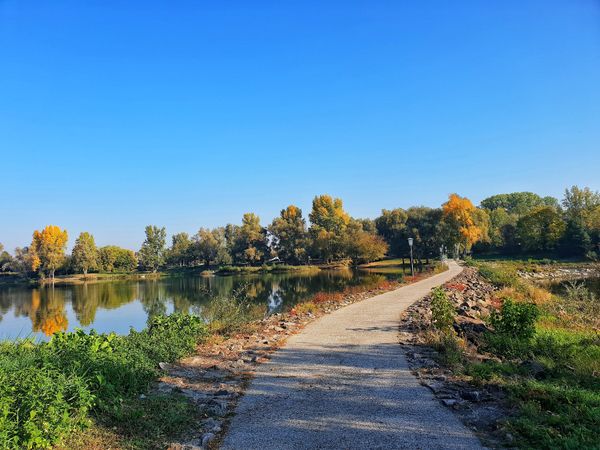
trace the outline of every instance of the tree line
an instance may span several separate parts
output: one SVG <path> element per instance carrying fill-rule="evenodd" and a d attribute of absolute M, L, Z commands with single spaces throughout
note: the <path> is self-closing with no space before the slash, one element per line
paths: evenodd
<path fill-rule="evenodd" d="M 528 192 L 495 195 L 484 199 L 478 208 L 467 198 L 452 193 L 440 208 L 416 207 L 382 210 L 381 215 L 373 220 L 352 218 L 344 209 L 342 200 L 328 195 L 316 196 L 313 201 L 308 224 L 300 208 L 290 204 L 267 226 L 262 225 L 258 216 L 252 212 L 244 214 L 240 225 L 229 224 L 212 229 L 202 228 L 193 236 L 183 232 L 174 234 L 168 247 L 166 228 L 152 225 L 145 227 L 145 241 L 137 252 L 115 246 L 96 247 L 94 236 L 84 231 L 76 239 L 71 255 L 66 255 L 68 232 L 53 225 L 35 231 L 30 246 L 15 249 L 14 256 L 0 248 L 0 270 L 53 278 L 57 271 L 66 273 L 154 271 L 170 267 L 241 265 L 257 265 L 278 261 L 293 265 L 342 261 L 357 264 L 378 260 L 387 255 L 403 257 L 409 253 L 408 238 L 414 239 L 414 253 L 417 258 L 437 257 L 445 251 L 459 256 L 471 252 L 513 255 L 520 254 L 544 254 L 597 260 L 600 254 L 600 193 L 575 186 L 566 190 L 562 201 Z"/>

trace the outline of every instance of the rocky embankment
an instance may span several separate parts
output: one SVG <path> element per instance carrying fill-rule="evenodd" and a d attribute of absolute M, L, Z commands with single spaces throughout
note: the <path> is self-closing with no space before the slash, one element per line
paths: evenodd
<path fill-rule="evenodd" d="M 268 360 L 271 354 L 281 346 L 289 336 L 298 332 L 308 323 L 322 315 L 351 304 L 399 287 L 399 283 L 389 283 L 383 286 L 362 292 L 347 293 L 343 298 L 319 303 L 318 311 L 298 313 L 294 310 L 284 314 L 275 314 L 249 326 L 252 331 L 247 331 L 223 340 L 216 339 L 200 347 L 196 355 L 182 360 L 176 364 L 161 364 L 164 374 L 156 388 L 159 393 L 179 393 L 185 395 L 198 407 L 199 415 L 203 418 L 182 442 L 173 443 L 169 446 L 169 450 L 200 450 L 218 447 L 218 443 L 225 431 L 236 404 L 254 373 L 257 365 Z"/>
<path fill-rule="evenodd" d="M 580 267 L 563 267 L 543 269 L 535 272 L 527 271 L 519 271 L 518 275 L 526 279 L 535 280 L 570 280 L 596 277 L 600 277 L 600 264 L 588 264 Z"/>
<path fill-rule="evenodd" d="M 457 375 L 450 369 L 440 364 L 440 355 L 432 348 L 431 333 L 431 298 L 428 296 L 407 309 L 403 316 L 400 328 L 400 343 L 406 347 L 406 354 L 411 368 L 422 384 L 429 388 L 442 404 L 454 410 L 465 424 L 477 433 L 484 443 L 493 446 L 510 441 L 510 437 L 502 433 L 498 426 L 498 421 L 511 413 L 505 401 L 507 395 L 500 387 L 489 385 L 478 387 L 468 383 L 462 375 Z M 474 268 L 466 268 L 463 272 L 444 287 L 457 312 L 454 327 L 464 346 L 463 350 L 470 360 L 481 361 L 494 358 L 484 354 L 478 353 L 477 349 L 487 328 L 484 320 L 498 304 L 495 294 L 496 288 L 481 278 Z"/>

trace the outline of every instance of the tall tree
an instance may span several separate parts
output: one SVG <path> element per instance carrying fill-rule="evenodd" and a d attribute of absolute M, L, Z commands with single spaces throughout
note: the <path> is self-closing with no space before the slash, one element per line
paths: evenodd
<path fill-rule="evenodd" d="M 281 210 L 280 216 L 275 218 L 269 227 L 269 231 L 272 236 L 272 245 L 280 258 L 285 261 L 290 263 L 297 264 L 305 261 L 306 256 L 307 236 L 306 222 L 302 215 L 302 210 L 294 205 L 290 205 L 285 209 Z"/>
<path fill-rule="evenodd" d="M 12 265 L 13 265 L 13 259 L 11 255 L 6 251 L 5 252 L 4 247 L 0 242 L 0 272 L 5 272 L 10 270 Z"/>
<path fill-rule="evenodd" d="M 440 223 L 442 219 L 442 210 L 438 208 L 421 207 L 411 207 L 406 212 L 407 217 L 406 224 L 400 244 L 403 249 L 402 255 L 406 255 L 409 251 L 408 242 L 408 237 L 412 237 L 414 241 L 413 247 L 414 255 L 418 258 L 439 256 L 440 251 L 440 247 L 443 243 Z"/>
<path fill-rule="evenodd" d="M 87 276 L 88 271 L 91 270 L 97 269 L 98 265 L 98 253 L 93 235 L 87 232 L 81 232 L 75 243 L 72 252 L 72 263 L 75 270 L 83 272 L 84 276 Z"/>
<path fill-rule="evenodd" d="M 68 238 L 68 234 L 66 230 L 61 230 L 58 226 L 48 225 L 41 232 L 37 230 L 34 231 L 31 245 L 29 251 L 31 254 L 31 269 L 34 271 L 39 271 L 42 275 L 47 274 L 54 280 L 56 270 L 60 267 L 64 260 L 65 256 L 65 251 Z"/>
<path fill-rule="evenodd" d="M 581 220 L 586 226 L 590 216 L 596 208 L 600 207 L 600 192 L 595 192 L 586 186 L 582 189 L 577 186 L 573 186 L 569 189 L 566 189 L 563 201 L 562 202 L 566 215 L 569 220 Z"/>
<path fill-rule="evenodd" d="M 381 215 L 375 219 L 375 224 L 378 232 L 388 244 L 390 252 L 394 255 L 399 256 L 403 255 L 406 247 L 406 232 L 408 216 L 406 212 L 400 208 L 395 208 L 397 209 L 389 210 L 383 209 Z"/>
<path fill-rule="evenodd" d="M 311 223 L 309 231 L 312 241 L 312 248 L 313 254 L 327 261 L 344 256 L 343 250 L 344 244 L 343 240 L 347 225 L 350 221 L 350 216 L 344 211 L 342 200 L 338 198 L 334 199 L 328 195 L 323 195 L 313 198 L 312 210 L 309 216 Z"/>
<path fill-rule="evenodd" d="M 555 208 L 549 207 L 540 207 L 521 217 L 517 223 L 517 234 L 519 242 L 524 250 L 534 252 L 542 252 L 555 250 L 564 233 L 566 225 L 561 215 Z"/>
<path fill-rule="evenodd" d="M 218 264 L 230 264 L 232 261 L 227 248 L 227 243 L 224 228 L 221 227 L 210 230 L 210 229 L 201 228 L 194 237 L 193 252 L 195 258 L 203 261 L 206 266 L 210 265 L 212 261 Z"/>
<path fill-rule="evenodd" d="M 237 256 L 240 261 L 251 264 L 258 263 L 264 259 L 267 253 L 267 241 L 266 230 L 260 224 L 260 217 L 253 213 L 247 213 L 243 216 L 241 228 L 239 227 L 237 235 Z"/>
<path fill-rule="evenodd" d="M 485 199 L 481 202 L 481 207 L 488 210 L 494 210 L 499 208 L 503 208 L 510 214 L 521 216 L 536 208 L 543 206 L 554 206 L 558 204 L 558 201 L 552 197 L 545 197 L 543 198 L 536 194 L 531 192 L 514 192 L 514 193 L 494 195 Z"/>
<path fill-rule="evenodd" d="M 476 225 L 477 216 L 477 212 L 475 207 L 469 199 L 465 197 L 461 197 L 456 194 L 451 194 L 448 201 L 443 204 L 443 217 L 447 232 L 447 237 L 450 244 L 458 246 L 459 251 L 468 252 L 473 244 L 480 240 L 482 236 L 482 229 Z"/>
<path fill-rule="evenodd" d="M 191 248 L 192 242 L 188 234 L 188 233 L 183 232 L 172 235 L 172 244 L 169 250 L 168 250 L 166 259 L 168 263 L 177 266 L 184 266 L 190 263 L 191 255 Z"/>
<path fill-rule="evenodd" d="M 145 229 L 146 238 L 139 252 L 141 265 L 146 269 L 156 272 L 158 269 L 164 262 L 166 239 L 166 231 L 164 227 L 160 228 L 156 226 L 148 225 Z"/>
<path fill-rule="evenodd" d="M 363 221 L 351 219 L 345 231 L 343 239 L 343 247 L 344 255 L 350 258 L 354 264 L 358 264 L 365 263 L 381 259 L 385 256 L 388 250 L 388 246 L 382 237 L 365 230 Z"/>

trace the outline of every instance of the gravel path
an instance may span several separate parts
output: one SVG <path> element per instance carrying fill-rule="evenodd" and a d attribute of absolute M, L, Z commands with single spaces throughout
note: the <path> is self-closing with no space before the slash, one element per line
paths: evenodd
<path fill-rule="evenodd" d="M 482 449 L 477 438 L 412 375 L 398 340 L 399 316 L 410 304 L 427 294 L 432 287 L 442 284 L 460 273 L 462 268 L 451 261 L 450 270 L 427 279 L 346 307 L 322 317 L 288 340 L 285 346 L 276 352 L 270 361 L 259 366 L 254 379 L 239 404 L 221 448 L 241 450 L 334 449 Z"/>

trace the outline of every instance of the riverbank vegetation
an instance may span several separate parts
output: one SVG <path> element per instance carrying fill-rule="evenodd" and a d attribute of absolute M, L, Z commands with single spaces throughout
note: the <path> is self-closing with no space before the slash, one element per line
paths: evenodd
<path fill-rule="evenodd" d="M 140 332 L 131 331 L 127 336 L 90 332 L 58 333 L 48 342 L 37 343 L 27 340 L 0 343 L 0 445 L 5 449 L 48 448 L 74 431 L 89 425 L 91 416 L 106 423 L 118 423 L 139 402 L 139 396 L 159 374 L 159 363 L 174 361 L 193 352 L 199 342 L 206 338 L 208 331 L 206 324 L 197 316 L 175 314 L 170 316 L 158 316 L 150 320 L 147 328 Z M 157 427 L 177 427 L 172 418 Z M 182 406 L 175 401 L 176 408 Z"/>
<path fill-rule="evenodd" d="M 438 257 L 442 251 L 457 255 L 470 253 L 511 257 L 522 255 L 542 255 L 552 259 L 567 258 L 598 260 L 600 253 L 600 193 L 575 186 L 566 190 L 562 201 L 528 192 L 495 195 L 485 199 L 476 208 L 469 199 L 453 194 L 440 208 L 412 207 L 405 209 L 382 210 L 381 215 L 373 220 L 352 218 L 344 209 L 342 200 L 323 195 L 314 198 L 308 226 L 301 209 L 293 205 L 287 207 L 267 226 L 262 225 L 258 216 L 253 213 L 244 214 L 241 225 L 230 224 L 212 229 L 201 228 L 193 237 L 184 232 L 173 234 L 168 248 L 165 227 L 147 226 L 145 240 L 138 253 L 112 245 L 97 248 L 92 234 L 83 231 L 77 239 L 71 255 L 66 255 L 67 231 L 51 225 L 35 232 L 30 246 L 16 249 L 13 256 L 0 247 L 0 271 L 29 277 L 54 278 L 54 274 L 123 273 L 142 271 L 154 273 L 175 268 L 202 267 L 216 272 L 223 267 L 222 273 L 244 270 L 239 267 L 263 267 L 280 264 L 288 269 L 294 266 L 340 263 L 357 265 L 379 260 L 386 256 L 407 257 L 409 253 L 408 238 L 414 238 L 413 254 L 418 259 Z"/>
<path fill-rule="evenodd" d="M 485 327 L 453 325 L 456 311 L 441 288 L 435 292 L 431 301 L 432 325 L 436 331 L 430 340 L 439 352 L 441 362 L 452 369 L 455 375 L 494 397 L 494 392 L 507 392 L 505 417 L 497 426 L 504 431 L 504 443 L 521 448 L 597 448 L 600 425 L 600 316 L 600 298 L 576 282 L 568 284 L 563 294 L 556 295 L 518 276 L 519 263 L 497 262 L 472 262 L 479 270 L 479 274 L 497 288 L 492 300 L 495 306 L 487 318 Z M 454 283 L 446 287 L 447 292 L 462 292 L 468 287 L 464 284 Z M 455 329 L 468 331 L 457 336 Z M 475 343 L 475 353 L 468 349 Z"/>
<path fill-rule="evenodd" d="M 0 447 L 9 449 L 34 448 L 82 448 L 114 446 L 121 448 L 163 448 L 168 441 L 189 428 L 197 418 L 197 411 L 185 398 L 172 394 L 148 393 L 149 386 L 161 375 L 161 366 L 193 353 L 199 344 L 209 339 L 216 340 L 254 329 L 267 313 L 265 304 L 252 303 L 244 292 L 240 291 L 231 296 L 214 298 L 202 311 L 202 317 L 187 314 L 157 315 L 149 319 L 147 328 L 140 332 L 132 331 L 126 336 L 78 331 L 70 333 L 58 332 L 47 342 L 35 342 L 29 339 L 0 343 Z M 438 262 L 413 278 L 404 279 L 400 274 L 393 282 L 383 276 L 375 277 L 367 284 L 347 287 L 339 292 L 318 292 L 286 313 L 292 316 L 325 313 L 334 305 L 347 300 L 349 296 L 355 299 L 364 293 L 394 289 L 406 281 L 412 282 L 447 268 Z"/>

